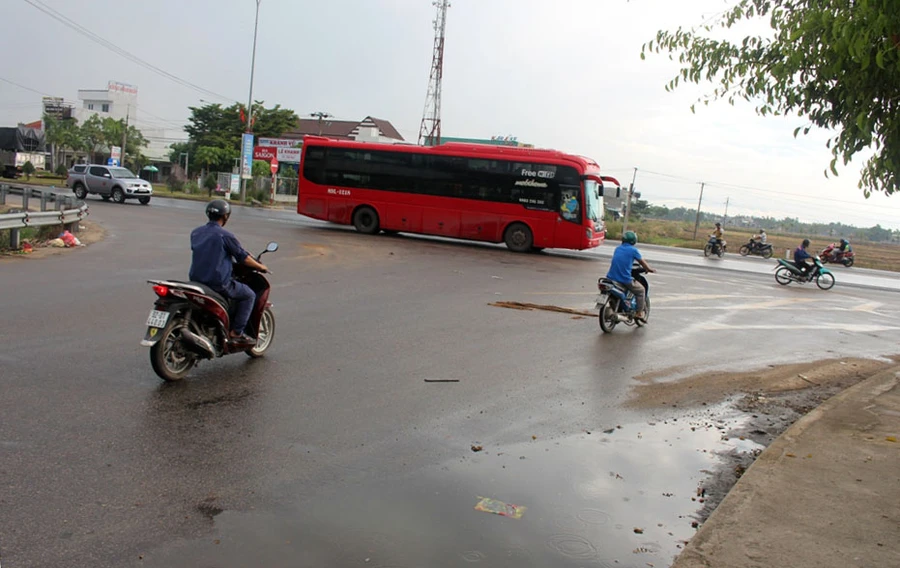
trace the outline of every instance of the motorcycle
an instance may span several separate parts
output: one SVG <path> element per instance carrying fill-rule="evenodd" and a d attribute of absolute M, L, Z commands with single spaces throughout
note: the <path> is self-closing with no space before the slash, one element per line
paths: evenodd
<path fill-rule="evenodd" d="M 637 319 L 635 315 L 637 308 L 637 300 L 633 293 L 625 288 L 620 284 L 607 278 L 598 279 L 598 288 L 600 292 L 596 305 L 599 310 L 599 325 L 604 333 L 611 333 L 618 323 L 623 323 L 629 326 L 635 325 L 641 327 L 647 323 L 650 313 L 650 307 L 649 284 L 643 275 L 647 272 L 643 267 L 636 263 L 632 266 L 632 277 L 640 283 L 646 290 L 644 312 L 644 320 Z"/>
<path fill-rule="evenodd" d="M 775 280 L 782 285 L 786 285 L 792 282 L 803 284 L 814 280 L 816 284 L 821 290 L 829 290 L 834 286 L 835 282 L 834 275 L 826 268 L 823 265 L 819 259 L 814 257 L 814 265 L 805 276 L 791 261 L 783 259 L 778 259 L 778 263 L 775 268 Z"/>
<path fill-rule="evenodd" d="M 854 252 L 849 247 L 843 252 L 839 250 L 837 243 L 833 243 L 821 251 L 819 258 L 823 264 L 829 262 L 842 264 L 846 267 L 851 267 L 854 263 Z"/>
<path fill-rule="evenodd" d="M 755 255 L 759 255 L 766 259 L 770 258 L 773 254 L 773 249 L 772 244 L 768 243 L 764 244 L 760 244 L 757 240 L 751 239 L 748 243 L 742 246 L 739 250 L 740 256 Z"/>
<path fill-rule="evenodd" d="M 241 264 L 234 264 L 234 279 L 248 285 L 257 296 L 244 334 L 257 338 L 255 344 L 237 343 L 229 339 L 230 319 L 230 301 L 204 284 L 171 280 L 148 280 L 157 296 L 147 321 L 147 331 L 141 344 L 150 348 L 150 363 L 157 375 L 165 381 L 181 380 L 199 361 L 223 356 L 242 351 L 252 358 L 262 357 L 272 343 L 275 330 L 275 321 L 272 305 L 268 300 L 271 285 L 262 274 Z M 270 242 L 256 258 L 258 262 L 264 253 L 277 251 L 278 243 Z"/>
<path fill-rule="evenodd" d="M 721 258 L 726 251 L 726 243 L 723 239 L 720 244 L 718 243 L 716 237 L 711 235 L 704 249 L 704 256 L 708 257 L 714 254 Z"/>

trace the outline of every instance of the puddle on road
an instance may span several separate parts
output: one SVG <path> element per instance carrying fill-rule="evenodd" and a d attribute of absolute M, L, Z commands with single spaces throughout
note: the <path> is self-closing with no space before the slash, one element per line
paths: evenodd
<path fill-rule="evenodd" d="M 484 450 L 437 467 L 363 486 L 347 487 L 274 513 L 225 512 L 215 517 L 216 535 L 144 555 L 143 566 L 232 566 L 265 565 L 393 567 L 436 567 L 480 563 L 493 566 L 620 567 L 669 566 L 684 543 L 693 536 L 695 516 L 704 505 L 697 489 L 709 478 L 709 472 L 724 463 L 718 452 L 759 450 L 763 447 L 744 440 L 723 440 L 723 434 L 741 425 L 741 415 L 722 420 L 721 408 L 704 417 L 688 417 L 612 427 L 612 432 L 594 431 L 559 440 L 539 440 L 495 449 L 485 442 Z M 483 496 L 526 508 L 520 519 L 505 517 L 474 509 Z"/>

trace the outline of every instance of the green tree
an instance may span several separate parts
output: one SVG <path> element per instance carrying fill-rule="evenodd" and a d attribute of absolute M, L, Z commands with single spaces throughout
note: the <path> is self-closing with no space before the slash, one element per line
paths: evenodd
<path fill-rule="evenodd" d="M 208 173 L 205 178 L 202 186 L 208 190 L 208 196 L 211 197 L 213 190 L 215 190 L 218 185 L 217 177 L 212 173 Z"/>
<path fill-rule="evenodd" d="M 22 168 L 27 180 L 30 180 L 30 178 L 35 172 L 35 168 L 30 160 L 24 163 Z"/>
<path fill-rule="evenodd" d="M 83 144 L 83 149 L 88 153 L 89 157 L 88 161 L 92 163 L 96 163 L 95 156 L 102 146 L 104 142 L 103 124 L 99 116 L 94 114 L 82 123 L 80 129 L 80 133 Z"/>
<path fill-rule="evenodd" d="M 189 107 L 191 114 L 184 128 L 190 138 L 187 144 L 172 148 L 172 154 L 188 152 L 190 156 L 190 166 L 192 170 L 203 164 L 208 168 L 216 168 L 222 171 L 231 171 L 235 159 L 240 156 L 241 137 L 246 128 L 245 122 L 241 120 L 242 105 L 235 104 L 227 107 L 217 104 L 210 104 L 200 107 Z M 298 117 L 292 110 L 284 109 L 277 105 L 267 110 L 260 100 L 253 104 L 253 133 L 259 137 L 279 137 L 297 125 Z M 224 151 L 219 154 L 217 161 L 207 163 L 197 158 L 197 152 L 202 147 L 218 148 Z"/>
<path fill-rule="evenodd" d="M 68 149 L 76 152 L 82 149 L 84 145 L 80 130 L 75 119 L 58 119 L 52 116 L 45 114 L 43 117 L 47 141 L 52 145 L 54 153 L 54 163 L 64 166 L 64 158 L 60 158 L 61 154 L 63 157 Z"/>
<path fill-rule="evenodd" d="M 715 18 L 691 30 L 659 31 L 655 39 L 644 45 L 641 54 L 667 52 L 672 60 L 677 59 L 682 69 L 665 88 L 674 89 L 682 82 L 714 84 L 713 92 L 698 99 L 704 104 L 723 98 L 732 104 L 737 98 L 752 101 L 760 115 L 797 115 L 809 121 L 795 129 L 794 136 L 815 126 L 837 132 L 827 143 L 833 155 L 829 169 L 836 176 L 838 159 L 845 165 L 859 152 L 870 148 L 875 152 L 862 168 L 859 186 L 867 197 L 875 190 L 891 194 L 900 188 L 900 2 L 894 0 L 740 0 Z M 734 34 L 733 27 L 743 22 L 757 19 L 767 21 L 771 31 L 765 35 L 750 35 L 734 41 L 721 37 Z"/>
<path fill-rule="evenodd" d="M 269 163 L 265 161 L 261 160 L 253 160 L 251 174 L 254 177 L 271 177 L 271 167 Z"/>

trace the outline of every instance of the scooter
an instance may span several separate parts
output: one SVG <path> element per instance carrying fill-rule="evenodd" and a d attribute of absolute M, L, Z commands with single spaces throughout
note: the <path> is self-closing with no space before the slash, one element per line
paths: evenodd
<path fill-rule="evenodd" d="M 723 240 L 719 243 L 714 235 L 710 235 L 710 237 L 704 249 L 704 256 L 708 257 L 714 254 L 721 258 L 726 251 L 726 242 Z"/>
<path fill-rule="evenodd" d="M 775 268 L 775 279 L 779 284 L 784 285 L 794 282 L 801 284 L 814 281 L 819 288 L 823 290 L 829 290 L 834 286 L 835 282 L 834 276 L 821 262 L 818 258 L 813 257 L 814 265 L 805 276 L 791 261 L 783 259 L 778 259 L 778 263 Z"/>
<path fill-rule="evenodd" d="M 820 252 L 819 257 L 823 264 L 828 262 L 839 263 L 847 267 L 853 266 L 855 254 L 849 247 L 841 253 L 836 243 L 832 243 Z"/>
<path fill-rule="evenodd" d="M 761 244 L 755 240 L 751 239 L 748 243 L 742 246 L 739 250 L 740 256 L 755 255 L 759 255 L 766 259 L 770 258 L 773 254 L 773 247 L 771 243 Z"/>
<path fill-rule="evenodd" d="M 631 291 L 624 288 L 621 284 L 607 278 L 598 279 L 598 288 L 601 294 L 597 299 L 596 306 L 599 310 L 599 325 L 604 333 L 611 333 L 618 323 L 623 323 L 629 326 L 635 325 L 640 327 L 646 324 L 649 319 L 650 311 L 650 304 L 649 285 L 644 275 L 646 271 L 643 267 L 636 263 L 632 266 L 632 277 L 644 287 L 645 292 L 644 320 L 635 317 L 637 309 L 637 299 Z"/>
<path fill-rule="evenodd" d="M 238 343 L 229 339 L 230 319 L 230 301 L 202 283 L 170 280 L 148 280 L 158 297 L 147 321 L 147 330 L 141 345 L 150 347 L 150 363 L 157 375 L 165 381 L 181 380 L 200 361 L 243 351 L 252 358 L 262 357 L 271 345 L 274 337 L 275 321 L 272 305 L 268 300 L 271 285 L 262 274 L 241 264 L 235 264 L 233 273 L 236 280 L 248 285 L 257 295 L 245 333 L 257 339 L 254 344 Z M 278 243 L 271 242 L 256 258 L 258 262 L 264 253 L 277 251 Z"/>

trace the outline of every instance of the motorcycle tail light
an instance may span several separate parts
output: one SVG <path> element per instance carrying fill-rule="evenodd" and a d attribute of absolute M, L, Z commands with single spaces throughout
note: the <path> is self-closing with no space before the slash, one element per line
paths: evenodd
<path fill-rule="evenodd" d="M 159 297 L 163 297 L 167 296 L 169 292 L 169 288 L 167 286 L 161 285 L 155 285 L 152 287 L 154 291 Z"/>

